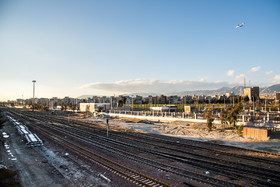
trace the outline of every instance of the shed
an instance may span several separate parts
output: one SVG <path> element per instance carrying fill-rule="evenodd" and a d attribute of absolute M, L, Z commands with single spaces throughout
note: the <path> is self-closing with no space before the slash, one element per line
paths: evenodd
<path fill-rule="evenodd" d="M 245 137 L 261 140 L 265 140 L 269 139 L 270 130 L 266 128 L 248 127 L 244 127 L 243 130 L 243 136 Z"/>

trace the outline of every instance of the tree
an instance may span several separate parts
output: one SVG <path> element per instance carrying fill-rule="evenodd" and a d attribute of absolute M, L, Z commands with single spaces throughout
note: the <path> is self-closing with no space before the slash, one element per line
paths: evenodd
<path fill-rule="evenodd" d="M 73 104 L 71 108 L 73 111 L 74 112 L 76 110 L 77 106 L 76 104 Z"/>
<path fill-rule="evenodd" d="M 66 110 L 66 105 L 64 101 L 62 101 L 61 106 L 61 111 Z"/>
<path fill-rule="evenodd" d="M 248 102 L 249 100 L 249 99 L 248 95 L 247 95 L 243 97 L 244 102 Z"/>
<path fill-rule="evenodd" d="M 68 105 L 69 109 L 71 109 L 72 111 L 73 104 L 70 102 Z"/>
<path fill-rule="evenodd" d="M 235 129 L 236 127 L 237 116 L 239 115 L 239 114 L 243 109 L 242 104 L 243 106 L 243 101 L 242 101 L 238 103 L 233 109 L 229 111 L 226 119 L 231 123 L 229 124 L 232 124 Z"/>
<path fill-rule="evenodd" d="M 207 127 L 210 132 L 213 126 L 213 124 L 214 118 L 212 109 L 208 108 L 206 112 L 207 126 Z"/>
<path fill-rule="evenodd" d="M 227 123 L 226 117 L 227 119 L 227 111 L 225 109 L 221 109 L 220 116 L 222 126 L 223 130 L 225 127 L 226 121 Z"/>

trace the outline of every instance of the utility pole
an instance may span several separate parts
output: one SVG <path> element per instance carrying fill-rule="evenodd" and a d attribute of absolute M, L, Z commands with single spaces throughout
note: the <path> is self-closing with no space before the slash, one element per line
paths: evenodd
<path fill-rule="evenodd" d="M 107 137 L 109 137 L 109 120 L 110 119 L 106 118 L 107 130 Z"/>
<path fill-rule="evenodd" d="M 112 97 L 111 95 L 110 100 L 111 110 L 112 112 Z"/>
<path fill-rule="evenodd" d="M 253 100 L 253 117 L 255 114 L 254 101 L 254 96 L 252 96 Z"/>
<path fill-rule="evenodd" d="M 33 105 L 32 110 L 34 113 L 35 103 L 35 86 L 36 80 L 31 81 L 33 82 Z"/>
<path fill-rule="evenodd" d="M 133 111 L 133 95 L 131 95 L 132 101 L 132 113 Z"/>
<path fill-rule="evenodd" d="M 265 97 L 265 114 L 267 112 L 266 107 L 267 107 L 267 103 L 266 96 Z"/>

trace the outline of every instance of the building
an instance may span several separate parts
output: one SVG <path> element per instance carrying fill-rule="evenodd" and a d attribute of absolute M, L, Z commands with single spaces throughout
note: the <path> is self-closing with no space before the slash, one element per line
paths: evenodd
<path fill-rule="evenodd" d="M 244 96 L 248 96 L 249 100 L 251 101 L 255 101 L 259 99 L 259 87 L 252 87 L 250 88 L 244 88 Z"/>
<path fill-rule="evenodd" d="M 152 111 L 165 112 L 177 112 L 177 106 L 173 105 L 166 105 L 168 106 L 156 107 L 150 107 L 151 112 Z"/>
<path fill-rule="evenodd" d="M 230 93 L 226 93 L 226 96 L 227 98 L 235 96 L 234 92 L 228 92 Z M 245 91 L 244 90 L 244 92 L 245 92 Z"/>
<path fill-rule="evenodd" d="M 168 103 L 167 98 L 165 95 L 160 95 L 159 101 L 160 99 L 160 104 L 167 104 Z"/>
<path fill-rule="evenodd" d="M 142 96 L 136 95 L 134 103 L 137 104 L 143 104 L 143 100 Z"/>
<path fill-rule="evenodd" d="M 186 95 L 187 96 L 183 96 L 181 100 L 181 103 L 184 104 L 193 103 L 193 101 L 192 96 Z"/>
<path fill-rule="evenodd" d="M 169 104 L 180 104 L 181 102 L 181 98 L 176 95 L 172 96 L 169 96 L 168 98 Z"/>
<path fill-rule="evenodd" d="M 185 113 L 191 113 L 195 112 L 196 108 L 195 106 L 185 106 L 184 109 Z"/>
<path fill-rule="evenodd" d="M 279 102 L 280 98 L 280 92 L 276 92 L 275 99 L 275 100 Z"/>
<path fill-rule="evenodd" d="M 110 109 L 111 105 L 110 103 L 80 103 L 80 111 L 83 112 L 87 112 L 94 113 L 103 111 L 104 112 L 108 111 Z"/>

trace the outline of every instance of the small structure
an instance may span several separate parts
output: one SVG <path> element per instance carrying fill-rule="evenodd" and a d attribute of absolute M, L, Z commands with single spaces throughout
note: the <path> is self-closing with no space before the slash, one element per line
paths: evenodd
<path fill-rule="evenodd" d="M 110 109 L 111 105 L 110 103 L 80 103 L 80 111 L 83 112 L 89 112 L 94 113 L 104 111 L 106 112 L 107 111 Z"/>
<path fill-rule="evenodd" d="M 270 130 L 266 128 L 254 127 L 244 127 L 243 130 L 243 136 L 245 137 L 261 140 L 268 140 L 269 138 Z"/>
<path fill-rule="evenodd" d="M 164 112 L 169 111 L 169 107 L 165 106 L 161 107 L 150 107 L 150 110 L 153 111 Z"/>
<path fill-rule="evenodd" d="M 177 110 L 177 106 L 175 105 L 167 105 L 169 106 L 155 107 L 150 107 L 151 112 L 152 111 L 163 112 L 176 112 Z"/>
<path fill-rule="evenodd" d="M 195 112 L 196 107 L 194 106 L 185 106 L 184 109 L 185 113 L 191 113 Z"/>

